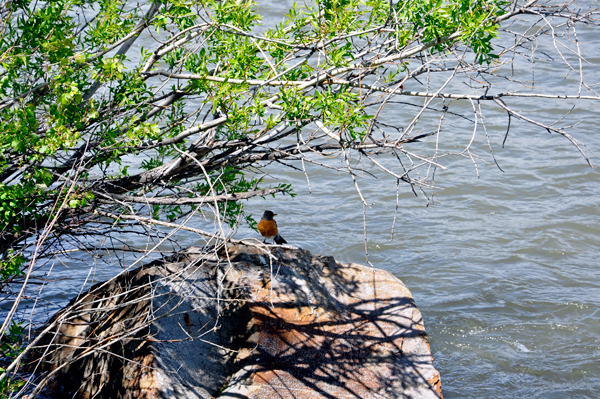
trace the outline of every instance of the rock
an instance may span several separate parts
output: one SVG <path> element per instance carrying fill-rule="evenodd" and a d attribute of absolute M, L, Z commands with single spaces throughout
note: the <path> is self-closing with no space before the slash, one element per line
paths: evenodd
<path fill-rule="evenodd" d="M 270 247 L 238 244 L 215 250 L 193 248 L 167 259 L 155 262 L 93 287 L 52 318 L 31 363 L 48 373 L 53 390 L 63 396 L 86 398 L 290 398 L 442 398 L 441 381 L 435 369 L 421 315 L 409 291 L 402 282 L 388 272 L 355 264 L 342 264 L 329 257 L 317 256 L 300 249 Z"/>

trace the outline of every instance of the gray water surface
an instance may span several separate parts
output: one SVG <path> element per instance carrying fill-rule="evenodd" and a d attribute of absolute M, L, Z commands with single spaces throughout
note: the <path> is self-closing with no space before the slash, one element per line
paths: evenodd
<path fill-rule="evenodd" d="M 406 194 L 400 196 L 395 238 L 390 240 L 395 201 L 393 181 L 361 179 L 363 195 L 374 204 L 367 211 L 368 253 L 373 266 L 389 270 L 410 288 L 424 316 L 436 366 L 442 375 L 444 398 L 513 398 L 518 397 L 595 398 L 600 384 L 600 271 L 598 267 L 600 220 L 600 188 L 597 169 L 591 169 L 572 151 L 563 152 L 563 143 L 544 143 L 549 147 L 539 148 L 539 137 L 518 137 L 510 141 L 535 161 L 531 163 L 508 148 L 497 153 L 506 174 L 488 166 L 481 171 L 478 179 L 470 161 L 464 160 L 439 179 L 445 190 L 436 194 L 434 204 L 427 207 L 422 199 Z M 289 242 L 315 252 L 335 256 L 338 260 L 365 263 L 362 206 L 352 185 L 346 178 L 321 170 L 310 171 L 312 195 L 307 193 L 303 174 L 288 172 L 281 179 L 294 182 L 299 195 L 295 199 L 281 198 L 251 201 L 249 207 L 258 218 L 264 208 L 277 212 L 281 233 Z M 600 149 L 598 140 L 590 131 L 583 140 Z M 237 236 L 252 235 L 245 230 Z"/>
<path fill-rule="evenodd" d="M 441 373 L 444 398 L 597 398 L 600 384 L 600 176 L 597 168 L 590 168 L 574 146 L 567 139 L 513 119 L 507 143 L 502 149 L 507 117 L 491 105 L 483 107 L 493 152 L 504 173 L 494 166 L 485 137 L 479 130 L 472 148 L 493 166 L 477 161 L 477 171 L 470 159 L 452 155 L 439 160 L 448 170 L 436 170 L 436 185 L 444 190 L 436 191 L 432 203 L 415 197 L 406 186 L 400 188 L 394 238 L 390 241 L 396 203 L 396 181 L 378 172 L 378 180 L 367 176 L 357 179 L 364 196 L 372 206 L 366 210 L 369 262 L 398 276 L 410 288 L 424 316 L 436 367 Z M 345 261 L 366 263 L 362 205 L 349 176 L 306 164 L 312 191 L 309 195 L 305 174 L 278 166 L 268 168 L 274 181 L 292 182 L 299 196 L 251 200 L 247 208 L 258 218 L 264 208 L 276 211 L 281 233 L 292 244 Z M 582 122 L 570 132 L 600 155 L 600 102 L 582 102 L 563 120 L 564 124 Z M 577 94 L 579 76 L 548 62 L 538 62 L 534 71 L 538 86 L 548 93 Z M 504 99 L 508 105 L 539 120 L 552 123 L 566 114 L 575 103 L 566 101 Z M 448 120 L 439 139 L 444 151 L 460 152 L 470 143 L 473 125 L 457 118 Z M 586 66 L 586 80 L 600 82 L 599 32 L 583 29 L 578 31 L 583 53 L 593 65 Z M 387 123 L 403 126 L 414 113 L 399 106 L 390 109 Z M 517 61 L 515 76 L 532 75 L 530 64 Z M 470 103 L 453 102 L 450 108 L 469 116 Z M 436 128 L 439 116 L 421 122 L 425 132 Z M 406 146 L 419 151 L 433 145 L 434 140 Z M 515 89 L 525 91 L 523 87 L 501 82 L 497 90 Z M 539 49 L 556 55 L 551 42 L 539 44 Z M 458 82 L 445 91 L 469 92 Z M 242 228 L 238 236 L 254 234 Z M 394 161 L 377 158 L 389 167 Z M 598 167 L 597 156 L 590 161 Z M 377 169 L 365 161 L 370 171 Z M 425 90 L 417 86 L 409 90 Z"/>

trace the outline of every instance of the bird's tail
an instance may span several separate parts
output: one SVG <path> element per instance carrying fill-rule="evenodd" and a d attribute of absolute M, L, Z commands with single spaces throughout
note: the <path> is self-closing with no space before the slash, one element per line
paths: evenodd
<path fill-rule="evenodd" d="M 288 242 L 284 239 L 278 233 L 274 238 L 275 243 L 279 245 L 284 244 L 285 244 Z"/>

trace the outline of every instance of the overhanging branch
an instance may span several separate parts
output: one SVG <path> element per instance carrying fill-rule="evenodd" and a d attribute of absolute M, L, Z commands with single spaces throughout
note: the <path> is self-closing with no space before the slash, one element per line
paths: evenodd
<path fill-rule="evenodd" d="M 181 205 L 195 205 L 207 203 L 235 201 L 247 199 L 258 196 L 264 196 L 271 195 L 285 191 L 285 188 L 275 188 L 271 189 L 265 189 L 238 193 L 224 194 L 213 196 L 208 196 L 188 198 L 156 197 L 142 197 L 104 193 L 97 191 L 93 191 L 94 194 L 101 198 L 101 201 L 106 202 L 117 203 L 121 202 L 146 204 L 155 205 L 168 205 L 172 206 Z"/>

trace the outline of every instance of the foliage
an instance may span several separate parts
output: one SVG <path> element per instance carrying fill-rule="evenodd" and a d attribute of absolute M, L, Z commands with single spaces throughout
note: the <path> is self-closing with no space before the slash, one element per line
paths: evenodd
<path fill-rule="evenodd" d="M 481 63 L 494 59 L 490 40 L 498 28 L 495 18 L 503 14 L 507 4 L 502 1 L 459 0 L 446 2 L 425 0 L 394 4 L 381 0 L 323 0 L 303 8 L 294 4 L 287 19 L 260 38 L 252 33 L 262 20 L 253 1 L 207 1 L 199 5 L 186 1 L 156 2 L 138 8 L 131 3 L 116 0 L 97 2 L 63 0 L 38 4 L 26 1 L 12 2 L 4 12 L 4 24 L 0 48 L 0 137 L 2 181 L 0 185 L 0 226 L 2 233 L 2 281 L 19 274 L 23 259 L 23 243 L 53 219 L 72 224 L 99 204 L 98 191 L 105 193 L 101 203 L 111 203 L 110 193 L 197 197 L 252 191 L 260 181 L 246 178 L 242 171 L 249 162 L 205 162 L 205 172 L 190 162 L 193 172 L 177 171 L 158 184 L 127 185 L 131 170 L 123 162 L 141 158 L 138 169 L 154 172 L 180 156 L 199 135 L 176 139 L 210 114 L 219 112 L 228 115 L 213 137 L 218 142 L 255 139 L 283 124 L 300 128 L 319 119 L 328 129 L 341 131 L 341 141 L 364 140 L 372 118 L 364 109 L 361 97 L 348 86 L 321 85 L 310 91 L 296 84 L 273 86 L 249 81 L 309 81 L 318 71 L 347 67 L 357 62 L 355 41 L 397 39 L 396 52 L 418 41 L 438 40 L 455 32 L 461 32 L 459 40 L 472 47 Z M 138 64 L 121 51 L 144 30 L 165 41 L 155 49 L 142 48 Z M 165 204 L 152 206 L 151 217 L 174 221 L 191 211 L 189 207 Z M 302 62 L 290 68 L 290 60 L 317 43 L 326 43 L 321 64 Z M 219 211 L 233 225 L 243 211 L 240 201 L 219 204 Z M 198 77 L 161 81 L 156 74 L 165 68 L 171 73 L 192 74 Z M 431 53 L 448 50 L 456 41 L 441 41 L 430 49 Z M 230 152 L 224 145 L 210 149 L 214 160 Z M 197 98 L 201 108 L 191 111 L 186 108 L 189 98 Z M 383 72 L 396 76 L 383 65 L 371 69 L 370 74 Z M 189 183 L 195 174 L 205 182 Z M 278 191 L 290 193 L 290 186 L 281 186 Z M 76 212 L 65 212 L 65 205 Z M 215 179 L 214 188 L 207 179 Z"/>
<path fill-rule="evenodd" d="M 427 178 L 411 177 L 419 167 L 436 170 L 437 155 L 421 156 L 405 150 L 404 145 L 429 136 L 414 128 L 433 98 L 445 98 L 443 93 L 403 91 L 403 85 L 434 73 L 473 74 L 472 83 L 485 94 L 455 95 L 454 99 L 495 102 L 512 117 L 522 118 L 498 99 L 507 94 L 487 95 L 492 85 L 486 80 L 502 62 L 493 44 L 503 21 L 524 14 L 574 18 L 565 29 L 577 23 L 594 24 L 591 14 L 529 4 L 522 6 L 502 0 L 418 0 L 394 3 L 387 0 L 318 0 L 302 6 L 294 3 L 282 23 L 265 28 L 253 0 L 155 1 L 142 2 L 62 0 L 46 2 L 8 1 L 0 10 L 0 287 L 4 288 L 40 257 L 66 250 L 107 248 L 107 242 L 118 242 L 129 248 L 121 234 L 137 234 L 162 242 L 169 237 L 153 226 L 184 226 L 192 216 L 210 209 L 218 227 L 217 237 L 227 237 L 222 225 L 236 226 L 242 220 L 254 229 L 257 222 L 243 211 L 244 199 L 294 193 L 287 182 L 265 186 L 264 167 L 273 162 L 297 168 L 283 161 L 314 162 L 313 154 L 341 155 L 351 177 L 355 174 L 350 153 L 358 154 L 414 190 L 433 186 Z M 426 98 L 405 127 L 389 126 L 380 119 L 383 109 L 407 98 Z M 393 171 L 374 158 L 389 152 L 399 163 Z M 565 135 L 560 128 L 526 120 L 549 131 Z M 193 229 L 197 233 L 211 237 L 213 233 Z M 446 115 L 446 104 L 439 111 Z"/>
<path fill-rule="evenodd" d="M 5 369 L 1 366 L 10 363 L 10 361 L 16 358 L 24 349 L 19 343 L 23 329 L 20 323 L 16 323 L 12 322 L 9 328 L 0 339 L 0 373 L 4 373 Z M 4 399 L 5 398 L 11 397 L 11 394 L 21 388 L 26 382 L 17 378 L 13 379 L 6 377 L 0 380 L 0 398 Z"/>

